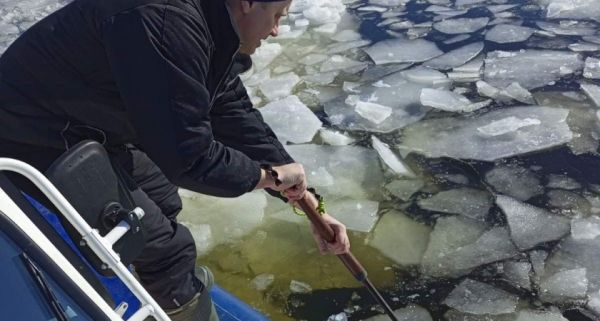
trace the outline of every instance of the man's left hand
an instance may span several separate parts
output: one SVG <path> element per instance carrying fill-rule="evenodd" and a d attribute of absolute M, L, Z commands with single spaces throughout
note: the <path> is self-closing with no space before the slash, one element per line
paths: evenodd
<path fill-rule="evenodd" d="M 321 217 L 332 229 L 335 235 L 333 242 L 329 242 L 321 237 L 315 227 L 311 223 L 311 228 L 313 236 L 314 237 L 320 252 L 322 255 L 329 254 L 333 254 L 337 255 L 342 254 L 349 253 L 350 249 L 350 243 L 345 225 L 326 213 L 323 213 Z"/>

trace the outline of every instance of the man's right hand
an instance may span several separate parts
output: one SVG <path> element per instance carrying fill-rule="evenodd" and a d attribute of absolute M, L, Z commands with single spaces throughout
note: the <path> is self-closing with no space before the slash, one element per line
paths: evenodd
<path fill-rule="evenodd" d="M 263 169 L 261 169 L 261 179 L 256 188 L 269 188 L 278 191 L 283 192 L 283 195 L 291 201 L 295 201 L 301 199 L 306 191 L 307 185 L 306 177 L 303 166 L 297 162 L 279 166 L 274 166 L 273 168 L 277 173 L 277 177 L 282 184 L 276 185 L 274 177 L 268 173 Z"/>

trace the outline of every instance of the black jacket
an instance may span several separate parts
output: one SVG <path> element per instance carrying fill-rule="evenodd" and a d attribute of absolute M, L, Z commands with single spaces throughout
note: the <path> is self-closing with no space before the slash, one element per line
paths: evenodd
<path fill-rule="evenodd" d="M 62 149 L 81 139 L 94 138 L 112 147 L 128 143 L 137 144 L 161 169 L 174 184 L 201 193 L 229 197 L 238 196 L 253 189 L 260 179 L 259 163 L 282 164 L 293 162 L 252 104 L 237 74 L 251 63 L 249 57 L 238 53 L 239 39 L 230 19 L 224 0 L 76 0 L 33 26 L 11 45 L 0 59 L 0 138 L 16 142 Z"/>

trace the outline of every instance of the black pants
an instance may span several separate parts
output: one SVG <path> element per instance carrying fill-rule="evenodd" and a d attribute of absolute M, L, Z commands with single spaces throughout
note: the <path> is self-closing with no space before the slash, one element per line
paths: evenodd
<path fill-rule="evenodd" d="M 194 240 L 188 229 L 176 222 L 176 217 L 181 210 L 182 203 L 177 191 L 177 187 L 170 183 L 157 166 L 142 152 L 134 148 L 123 147 L 109 150 L 109 154 L 124 170 L 137 185 L 132 194 L 134 202 L 146 212 L 142 222 L 146 234 L 147 240 L 144 250 L 134 262 L 135 269 L 144 287 L 164 309 L 173 309 L 190 301 L 202 288 L 202 284 L 194 275 L 196 252 Z M 55 159 L 65 151 L 50 148 L 14 143 L 0 139 L 0 157 L 10 157 L 26 162 L 42 172 L 46 171 Z M 18 175 L 8 175 L 11 180 L 22 190 L 49 206 L 48 201 L 29 181 Z"/>

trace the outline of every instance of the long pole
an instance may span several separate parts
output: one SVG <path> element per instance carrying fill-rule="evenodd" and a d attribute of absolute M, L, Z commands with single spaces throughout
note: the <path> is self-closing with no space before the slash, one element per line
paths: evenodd
<path fill-rule="evenodd" d="M 384 309 L 387 315 L 394 321 L 399 321 L 389 305 L 367 277 L 367 272 L 351 252 L 337 255 L 338 257 L 355 278 L 364 285 L 372 296 Z M 306 214 L 308 218 L 317 230 L 320 235 L 328 242 L 334 242 L 335 234 L 331 228 L 321 217 L 315 208 L 311 207 L 305 196 L 304 198 L 298 201 L 298 204 Z"/>

